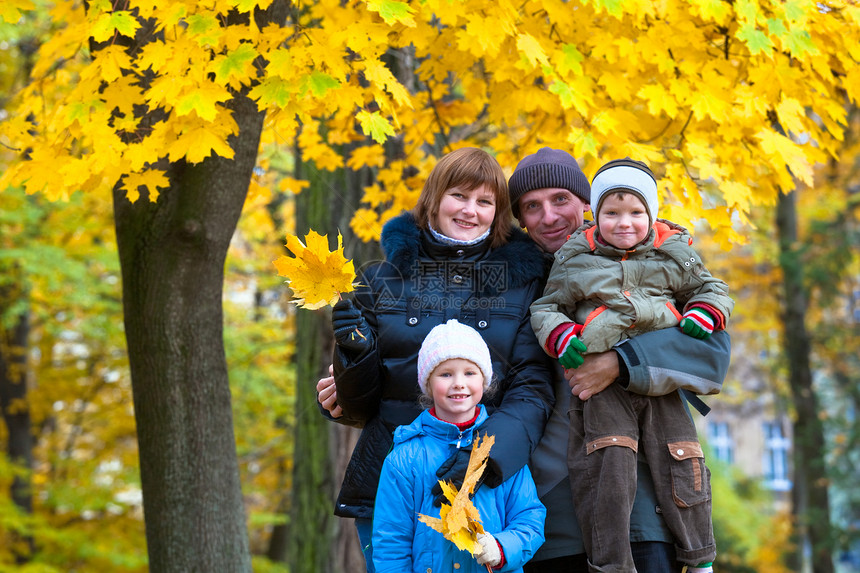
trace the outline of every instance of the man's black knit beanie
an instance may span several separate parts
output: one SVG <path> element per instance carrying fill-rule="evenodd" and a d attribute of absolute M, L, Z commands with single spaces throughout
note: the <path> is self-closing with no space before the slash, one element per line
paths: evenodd
<path fill-rule="evenodd" d="M 515 217 L 519 217 L 519 208 L 518 201 L 521 196 L 531 190 L 547 188 L 561 188 L 569 190 L 586 203 L 590 202 L 590 185 L 588 179 L 580 168 L 575 158 L 565 151 L 544 147 L 535 153 L 527 156 L 519 162 L 509 180 L 508 186 L 512 210 Z"/>

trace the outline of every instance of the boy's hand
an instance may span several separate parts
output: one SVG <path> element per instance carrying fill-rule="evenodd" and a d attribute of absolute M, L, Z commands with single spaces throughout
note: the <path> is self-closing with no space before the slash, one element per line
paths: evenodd
<path fill-rule="evenodd" d="M 562 366 L 566 369 L 573 369 L 577 368 L 583 364 L 584 360 L 583 354 L 587 351 L 587 346 L 575 335 L 571 335 L 565 342 L 559 353 L 559 360 Z"/>
<path fill-rule="evenodd" d="M 684 313 L 679 325 L 683 333 L 689 336 L 699 339 L 707 339 L 713 332 L 716 321 L 713 315 L 706 310 L 700 307 L 695 307 Z"/>
<path fill-rule="evenodd" d="M 566 369 L 574 369 L 579 367 L 583 362 L 583 355 L 587 349 L 584 343 L 578 338 L 578 334 L 583 330 L 583 326 L 573 322 L 561 324 L 554 329 L 552 336 L 557 336 L 553 342 L 555 346 L 556 354 L 562 366 Z"/>

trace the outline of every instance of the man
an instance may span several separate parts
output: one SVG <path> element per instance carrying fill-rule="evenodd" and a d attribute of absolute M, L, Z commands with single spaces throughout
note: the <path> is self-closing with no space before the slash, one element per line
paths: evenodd
<path fill-rule="evenodd" d="M 546 541 L 525 569 L 526 573 L 571 572 L 589 572 L 579 527 L 573 508 L 567 469 L 568 411 L 571 393 L 584 401 L 614 383 L 622 384 L 630 391 L 642 394 L 661 395 L 676 391 L 682 386 L 699 393 L 715 393 L 721 385 L 729 364 L 730 340 L 725 333 L 706 342 L 690 339 L 678 329 L 667 329 L 646 334 L 627 341 L 608 352 L 585 356 L 585 361 L 579 368 L 564 372 L 568 385 L 560 376 L 556 382 L 556 405 L 541 441 L 532 456 L 531 467 L 541 500 L 547 508 L 545 531 Z M 590 209 L 590 186 L 574 158 L 564 151 L 544 148 L 520 161 L 509 181 L 512 209 L 520 224 L 548 255 L 548 271 L 552 261 L 551 254 L 559 249 L 571 233 L 583 223 L 584 213 Z M 636 498 L 631 516 L 630 539 L 637 571 L 641 573 L 681 572 L 682 567 L 675 559 L 673 540 L 660 515 L 647 463 L 640 458 Z"/>
<path fill-rule="evenodd" d="M 583 364 L 577 369 L 559 373 L 554 383 L 556 404 L 541 441 L 532 455 L 530 466 L 542 501 L 547 509 L 545 528 L 546 541 L 525 569 L 526 573 L 588 573 L 588 566 L 581 535 L 573 507 L 567 470 L 568 412 L 571 393 L 584 401 L 614 383 L 623 384 L 629 391 L 650 395 L 663 395 L 684 388 L 703 393 L 712 393 L 721 386 L 729 363 L 730 340 L 724 332 L 716 333 L 706 341 L 692 339 L 677 329 L 664 329 L 631 339 L 608 352 L 586 356 Z M 508 183 L 512 209 L 520 224 L 547 254 L 547 274 L 551 263 L 551 256 L 583 222 L 585 212 L 589 211 L 590 185 L 574 158 L 564 151 L 545 148 L 525 157 L 517 166 Z M 653 485 L 646 462 L 640 459 L 636 499 L 631 516 L 631 545 L 637 570 L 641 573 L 680 573 L 681 567 L 675 559 L 672 537 L 659 514 Z M 333 378 L 319 380 L 317 386 L 319 403 L 333 418 L 340 415 Z"/>

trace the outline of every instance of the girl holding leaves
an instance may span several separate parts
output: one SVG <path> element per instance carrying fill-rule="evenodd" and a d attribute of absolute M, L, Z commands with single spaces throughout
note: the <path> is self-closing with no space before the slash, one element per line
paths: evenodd
<path fill-rule="evenodd" d="M 522 469 L 540 438 L 553 404 L 551 365 L 536 339 L 529 323 L 529 306 L 541 292 L 544 266 L 542 253 L 513 223 L 505 176 L 497 161 L 480 148 L 461 148 L 443 156 L 428 176 L 415 210 L 391 219 L 383 229 L 381 243 L 386 259 L 363 270 L 354 297 L 337 303 L 331 313 L 336 343 L 333 359 L 337 401 L 343 412 L 337 421 L 363 428 L 350 460 L 336 504 L 336 515 L 355 518 L 369 573 L 373 571 L 370 535 L 379 475 L 396 427 L 412 423 L 422 410 L 418 402 L 417 367 L 418 349 L 432 328 L 452 318 L 475 329 L 488 345 L 499 390 L 484 402 L 489 416 L 481 430 L 496 437 L 496 447 L 491 451 L 482 487 L 493 488 Z M 462 447 L 440 463 L 436 476 L 461 484 L 471 452 Z M 437 504 L 445 499 L 440 488 L 436 489 Z"/>
<path fill-rule="evenodd" d="M 492 384 L 492 363 L 487 345 L 475 330 L 454 320 L 433 328 L 423 342 L 418 355 L 418 383 L 428 407 L 414 422 L 395 431 L 393 449 L 384 462 L 380 479 L 373 525 L 373 559 L 376 572 L 398 572 L 456 571 L 466 573 L 484 570 L 519 571 L 542 543 L 545 509 L 539 500 L 529 469 L 526 465 L 495 488 L 479 488 L 469 502 L 469 494 L 484 469 L 471 467 L 460 492 L 448 491 L 450 506 L 436 507 L 431 491 L 437 481 L 437 468 L 455 452 L 476 442 L 488 417 L 486 408 L 479 403 Z"/>

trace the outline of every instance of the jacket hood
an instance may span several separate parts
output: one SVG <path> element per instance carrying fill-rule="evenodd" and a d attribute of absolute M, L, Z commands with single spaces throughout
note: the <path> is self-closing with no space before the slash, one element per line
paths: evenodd
<path fill-rule="evenodd" d="M 431 254 L 425 252 L 426 234 L 417 225 L 413 215 L 408 211 L 386 222 L 381 235 L 381 246 L 387 260 L 406 278 L 412 277 L 417 267 L 414 262 L 423 256 L 437 259 L 454 258 L 458 247 L 441 247 Z M 513 227 L 507 244 L 494 249 L 488 249 L 484 247 L 468 249 L 476 253 L 481 252 L 479 261 L 491 263 L 504 263 L 507 275 L 506 287 L 517 288 L 536 280 L 540 280 L 545 276 L 544 255 L 537 245 L 519 228 Z"/>
<path fill-rule="evenodd" d="M 400 426 L 395 430 L 393 443 L 396 445 L 422 435 L 429 435 L 450 443 L 460 442 L 461 447 L 470 444 L 475 431 L 487 420 L 488 414 L 484 405 L 479 404 L 480 411 L 474 425 L 462 433 L 456 425 L 440 420 L 425 410 L 409 425 Z"/>
<path fill-rule="evenodd" d="M 568 248 L 562 247 L 565 252 L 565 256 L 571 256 L 571 249 L 574 254 L 585 250 L 598 251 L 608 255 L 622 257 L 642 253 L 654 248 L 660 248 L 666 240 L 677 235 L 676 239 L 690 245 L 692 244 L 692 237 L 684 227 L 667 220 L 660 219 L 654 223 L 645 240 L 632 249 L 626 250 L 617 248 L 607 244 L 598 238 L 599 232 L 595 221 L 587 221 L 573 233 L 565 244 Z M 580 239 L 578 243 L 574 240 Z"/>

